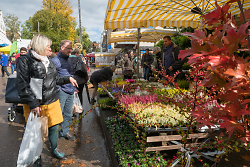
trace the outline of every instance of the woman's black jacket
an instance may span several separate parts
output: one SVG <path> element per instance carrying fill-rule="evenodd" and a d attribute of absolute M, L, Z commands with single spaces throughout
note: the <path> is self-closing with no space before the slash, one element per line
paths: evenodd
<path fill-rule="evenodd" d="M 55 85 L 61 85 L 65 84 L 70 83 L 69 76 L 61 77 L 58 76 L 58 73 L 56 68 L 54 64 L 50 58 L 48 57 L 49 61 L 50 61 L 49 65 L 47 69 L 47 74 L 45 67 L 41 61 L 33 56 L 31 52 L 30 51 L 26 54 L 21 56 L 17 65 L 17 81 L 19 97 L 20 97 L 24 104 L 28 104 L 31 110 L 32 109 L 38 107 L 41 105 L 44 105 L 52 103 L 58 100 L 57 90 L 57 86 Z M 30 78 L 36 78 L 43 79 L 42 92 L 42 100 L 38 100 L 32 91 L 29 85 L 30 81 Z"/>
<path fill-rule="evenodd" d="M 91 76 L 90 81 L 92 83 L 96 82 L 97 83 L 98 83 L 105 81 L 109 81 L 107 80 L 111 81 L 112 80 L 113 72 L 111 68 L 109 67 L 104 67 L 104 68 L 94 72 Z"/>

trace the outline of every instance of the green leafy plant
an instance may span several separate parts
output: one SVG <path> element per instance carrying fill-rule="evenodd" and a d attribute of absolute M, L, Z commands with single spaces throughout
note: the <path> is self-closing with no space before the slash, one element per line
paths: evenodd
<path fill-rule="evenodd" d="M 187 70 L 192 69 L 192 66 L 189 64 L 188 64 L 185 62 L 182 67 L 183 70 Z"/>
<path fill-rule="evenodd" d="M 116 102 L 113 102 L 115 101 L 111 98 L 107 98 L 103 99 L 99 99 L 98 102 L 98 106 L 103 110 L 107 110 L 112 109 L 116 106 Z"/>
<path fill-rule="evenodd" d="M 177 85 L 178 83 L 179 87 L 187 90 L 189 89 L 189 84 L 191 83 L 186 80 L 177 80 Z"/>

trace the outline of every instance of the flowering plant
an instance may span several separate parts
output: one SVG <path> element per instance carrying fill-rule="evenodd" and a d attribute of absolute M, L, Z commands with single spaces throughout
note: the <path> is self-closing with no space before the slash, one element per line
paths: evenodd
<path fill-rule="evenodd" d="M 97 91 L 100 95 L 101 96 L 107 95 L 107 93 L 104 89 L 99 87 Z"/>
<path fill-rule="evenodd" d="M 157 103 L 147 103 L 145 108 L 145 104 L 139 103 L 128 104 L 128 110 L 130 110 L 133 116 L 139 124 L 143 125 L 147 127 L 152 126 L 175 126 L 188 123 L 187 122 L 187 117 L 189 117 L 189 113 L 180 113 L 178 107 L 173 105 L 164 105 Z"/>

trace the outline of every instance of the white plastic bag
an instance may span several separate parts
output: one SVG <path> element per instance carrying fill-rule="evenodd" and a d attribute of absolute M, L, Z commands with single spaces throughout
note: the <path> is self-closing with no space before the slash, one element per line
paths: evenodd
<path fill-rule="evenodd" d="M 32 112 L 30 112 L 28 120 L 26 126 L 24 134 L 19 151 L 17 163 L 17 167 L 24 167 L 28 166 L 33 163 L 38 159 L 41 154 L 43 148 L 43 144 L 41 132 L 41 123 L 37 115 Z"/>
<path fill-rule="evenodd" d="M 83 111 L 83 110 L 79 97 L 77 93 L 74 94 L 73 105 L 73 114 L 82 113 Z"/>

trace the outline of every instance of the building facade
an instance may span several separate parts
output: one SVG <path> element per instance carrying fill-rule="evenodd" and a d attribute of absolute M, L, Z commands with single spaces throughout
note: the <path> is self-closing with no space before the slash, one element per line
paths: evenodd
<path fill-rule="evenodd" d="M 10 45 L 11 43 L 11 41 L 7 38 L 6 33 L 6 29 L 3 17 L 2 11 L 0 9 L 0 46 L 2 44 L 6 44 Z"/>

